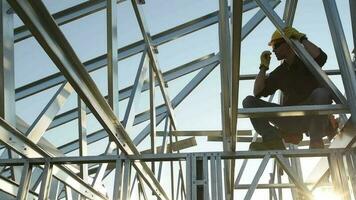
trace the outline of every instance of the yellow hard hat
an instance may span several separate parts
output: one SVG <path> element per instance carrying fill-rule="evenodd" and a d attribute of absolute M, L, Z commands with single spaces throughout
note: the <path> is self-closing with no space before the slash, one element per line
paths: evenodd
<path fill-rule="evenodd" d="M 283 40 L 283 38 L 281 34 L 277 29 L 272 35 L 270 42 L 269 41 L 268 45 L 271 46 L 276 42 L 280 40 Z"/>

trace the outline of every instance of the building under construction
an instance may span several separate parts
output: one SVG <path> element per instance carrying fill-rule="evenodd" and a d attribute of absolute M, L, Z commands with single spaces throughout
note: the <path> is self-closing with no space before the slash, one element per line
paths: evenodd
<path fill-rule="evenodd" d="M 97 200 L 116 199 L 154 199 L 175 200 L 216 199 L 325 200 L 329 199 L 356 200 L 356 155 L 354 147 L 356 136 L 356 97 L 355 56 L 352 52 L 356 45 L 356 0 L 200 0 L 80 0 L 66 1 L 44 0 L 0 0 L 0 76 L 0 199 L 92 199 Z M 333 105 L 299 105 L 274 107 L 242 108 L 240 101 L 252 93 L 254 81 L 258 72 L 259 54 L 265 49 L 272 33 L 277 28 L 286 42 L 313 75 L 333 95 Z M 310 116 L 333 115 L 338 119 L 337 135 L 324 141 L 325 149 L 309 149 L 309 136 L 296 144 L 285 142 L 286 150 L 249 151 L 249 143 L 262 140 L 251 124 L 248 118 Z M 322 70 L 299 41 L 287 37 L 282 31 L 289 26 L 297 27 L 320 45 L 328 55 L 328 61 Z M 264 100 L 278 103 L 284 94 L 278 92 Z"/>

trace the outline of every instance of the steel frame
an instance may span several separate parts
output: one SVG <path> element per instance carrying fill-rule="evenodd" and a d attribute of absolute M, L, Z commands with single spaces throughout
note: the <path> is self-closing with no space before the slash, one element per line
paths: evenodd
<path fill-rule="evenodd" d="M 239 81 L 255 79 L 256 74 L 240 75 L 241 43 L 266 17 L 280 30 L 293 24 L 298 0 L 286 0 L 282 20 L 273 9 L 280 4 L 281 0 L 232 0 L 229 8 L 229 0 L 219 0 L 219 10 L 152 36 L 146 23 L 142 6 L 146 2 L 137 0 L 128 1 L 133 7 L 143 39 L 118 49 L 117 42 L 117 8 L 123 0 L 95 0 L 82 3 L 51 15 L 40 0 L 0 0 L 0 41 L 0 140 L 4 146 L 0 148 L 0 198 L 16 197 L 20 199 L 108 199 L 108 192 L 102 182 L 114 170 L 114 189 L 112 199 L 130 199 L 136 187 L 140 198 L 149 199 L 150 195 L 145 189 L 151 188 L 151 194 L 160 199 L 234 199 L 236 191 L 247 190 L 244 199 L 252 199 L 255 190 L 269 188 L 270 199 L 283 199 L 283 191 L 290 190 L 294 199 L 311 199 L 313 190 L 319 187 L 332 187 L 346 199 L 356 198 L 355 178 L 356 162 L 354 144 L 355 139 L 356 91 L 355 64 L 351 58 L 335 1 L 323 0 L 325 10 L 340 70 L 322 71 L 299 42 L 283 37 L 318 80 L 332 91 L 337 104 L 329 105 L 299 106 L 239 109 Z M 322 115 L 326 114 L 351 114 L 340 132 L 325 150 L 298 150 L 296 146 L 290 146 L 288 151 L 268 151 L 264 152 L 236 151 L 236 144 L 260 140 L 255 132 L 252 138 L 251 131 L 239 130 L 237 119 L 253 117 Z M 174 110 L 218 65 L 220 67 L 221 85 L 221 106 L 222 130 L 210 131 L 178 131 Z M 219 33 L 219 51 L 202 57 L 162 73 L 157 56 L 159 46 L 217 23 Z M 103 9 L 107 9 L 107 53 L 81 63 L 59 27 Z M 61 71 L 18 88 L 14 87 L 14 44 L 33 36 Z M 26 124 L 15 112 L 15 102 L 47 90 L 57 85 L 61 85 L 31 125 Z M 42 137 L 46 132 L 78 119 L 78 139 L 56 147 Z M 118 62 L 140 53 L 142 57 L 132 86 L 119 90 L 118 83 Z M 223 152 L 179 153 L 184 149 L 196 145 L 195 137 L 207 137 L 209 141 L 222 141 Z M 108 96 L 103 97 L 88 73 L 107 66 Z M 170 98 L 167 88 L 169 82 L 196 71 L 196 75 L 174 98 Z M 240 184 L 248 159 L 263 159 L 250 184 Z M 321 157 L 317 167 L 307 179 L 303 181 L 300 161 L 302 157 Z M 88 156 L 88 145 L 109 137 L 107 149 L 103 155 Z M 57 114 L 73 91 L 78 94 L 78 107 L 61 114 Z M 162 185 L 162 162 L 170 162 L 170 195 Z M 87 118 L 92 113 L 104 128 L 93 133 L 86 132 Z M 149 91 L 149 109 L 137 114 L 135 107 L 140 104 L 140 94 Z M 354 49 L 356 44 L 355 35 L 355 0 L 349 0 Z M 330 79 L 329 75 L 341 75 L 345 88 L 346 98 Z M 273 160 L 273 169 L 268 183 L 259 184 L 259 180 L 269 165 Z M 151 122 L 132 139 L 128 136 L 135 126 L 146 121 Z M 243 13 L 253 9 L 259 9 L 247 23 L 242 25 Z M 140 152 L 136 147 L 150 135 L 150 149 Z M 129 98 L 123 119 L 119 119 L 119 102 Z M 26 25 L 14 28 L 12 17 L 17 14 Z M 158 106 L 154 95 L 160 92 L 165 103 Z M 281 170 L 286 172 L 290 183 L 282 183 Z M 244 159 L 236 179 L 235 163 Z M 157 126 L 166 119 L 164 133 L 157 130 Z M 79 157 L 69 157 L 65 155 L 79 149 Z M 157 144 L 157 137 L 163 136 L 162 145 Z M 184 140 L 181 136 L 193 136 Z M 332 182 L 326 182 L 330 176 Z M 120 149 L 122 154 L 116 154 Z M 146 162 L 151 162 L 150 168 Z"/>

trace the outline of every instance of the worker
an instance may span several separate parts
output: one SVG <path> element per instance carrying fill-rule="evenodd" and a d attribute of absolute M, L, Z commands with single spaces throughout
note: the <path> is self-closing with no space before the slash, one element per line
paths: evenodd
<path fill-rule="evenodd" d="M 286 42 L 279 31 L 277 29 L 273 34 L 269 43 L 276 58 L 282 63 L 267 76 L 271 58 L 271 52 L 267 51 L 261 52 L 260 61 L 259 72 L 255 80 L 253 92 L 254 96 L 247 96 L 243 101 L 243 108 L 288 106 L 297 105 L 309 105 L 332 104 L 332 97 L 330 92 L 320 84 L 306 66 Z M 285 138 L 292 140 L 292 143 L 299 143 L 302 139 L 304 132 L 310 136 L 310 148 L 324 148 L 323 137 L 329 135 L 329 117 L 324 115 L 317 115 L 313 116 L 306 116 L 250 118 L 252 124 L 257 133 L 262 136 L 262 142 L 253 142 L 249 145 L 251 150 L 285 149 L 284 143 L 282 139 Z M 307 39 L 306 34 L 297 31 L 294 27 L 287 27 L 283 30 L 286 37 L 299 41 L 320 67 L 324 65 L 327 59 L 327 55 L 317 46 Z M 260 97 L 274 94 L 277 90 L 281 90 L 283 97 L 281 104 L 277 104 L 261 100 Z"/>

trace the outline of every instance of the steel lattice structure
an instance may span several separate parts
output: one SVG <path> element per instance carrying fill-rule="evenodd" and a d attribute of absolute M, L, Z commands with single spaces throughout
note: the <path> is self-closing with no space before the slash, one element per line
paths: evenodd
<path fill-rule="evenodd" d="M 335 0 L 322 0 L 340 70 L 322 70 L 300 43 L 283 36 L 298 56 L 319 81 L 332 92 L 336 104 L 328 105 L 298 106 L 238 109 L 240 81 L 253 80 L 257 74 L 240 75 L 241 43 L 263 20 L 270 20 L 279 31 L 293 23 L 298 0 L 285 0 L 284 5 L 284 14 L 281 19 L 274 10 L 282 0 L 232 0 L 230 6 L 228 0 L 219 0 L 218 10 L 152 36 L 144 17 L 143 0 L 130 0 L 143 39 L 118 49 L 117 8 L 125 0 L 89 0 L 51 15 L 41 0 L 0 0 L 0 34 L 1 38 L 0 55 L 1 59 L 0 69 L 0 138 L 1 144 L 0 175 L 0 199 L 128 199 L 132 196 L 145 199 L 237 199 L 234 193 L 244 190 L 245 199 L 251 199 L 256 189 L 268 189 L 269 199 L 282 199 L 286 191 L 291 192 L 291 199 L 312 199 L 314 190 L 320 186 L 332 188 L 345 199 L 356 199 L 356 156 L 354 147 L 356 118 L 356 92 L 355 61 L 351 58 Z M 341 121 L 340 132 L 331 142 L 328 149 L 318 150 L 298 149 L 297 145 L 289 145 L 289 150 L 260 152 L 248 151 L 236 151 L 237 144 L 260 140 L 255 132 L 238 129 L 237 118 L 280 116 L 326 115 L 339 113 Z M 211 131 L 179 131 L 174 111 L 191 92 L 216 68 L 220 69 L 221 93 L 221 130 Z M 219 51 L 202 57 L 162 73 L 158 60 L 158 46 L 165 44 L 218 23 Z M 106 8 L 107 34 L 107 54 L 98 56 L 82 63 L 59 27 Z M 60 71 L 15 89 L 14 44 L 33 36 Z M 58 86 L 58 89 L 31 125 L 16 115 L 16 102 Z M 138 54 L 142 54 L 133 84 L 121 90 L 118 86 L 118 62 Z M 54 145 L 42 136 L 48 131 L 53 130 L 75 120 L 79 121 L 77 125 L 78 138 L 62 145 Z M 209 141 L 221 141 L 223 152 L 179 152 L 197 144 L 194 137 L 207 137 Z M 103 96 L 89 73 L 107 67 L 108 95 Z M 168 94 L 167 83 L 195 71 L 195 75 L 173 98 Z M 315 157 L 320 159 L 313 172 L 313 176 L 304 181 L 300 158 Z M 248 161 L 252 159 L 262 160 L 249 185 L 240 182 Z M 87 146 L 108 139 L 105 154 L 89 156 Z M 140 94 L 149 92 L 149 110 L 136 114 L 135 107 L 139 102 Z M 77 108 L 58 114 L 64 104 L 72 93 L 78 94 Z M 349 0 L 354 47 L 356 42 L 356 0 Z M 87 133 L 88 117 L 91 113 L 103 128 L 93 133 Z M 268 184 L 258 184 L 269 162 L 274 165 Z M 330 74 L 342 76 L 345 96 L 330 78 Z M 119 119 L 119 102 L 124 100 L 128 102 L 123 119 Z M 127 133 L 142 122 L 148 122 L 146 126 L 133 136 Z M 109 191 L 103 182 L 111 174 L 114 180 L 113 191 Z M 242 23 L 243 12 L 258 10 L 246 23 Z M 150 149 L 140 152 L 137 147 L 146 139 L 150 141 Z M 170 164 L 170 174 L 166 177 L 162 176 L 162 162 Z M 23 21 L 24 25 L 15 28 L 13 22 L 15 14 Z M 164 103 L 157 106 L 156 93 L 161 93 Z M 282 172 L 289 179 L 288 183 L 282 182 Z M 157 144 L 157 137 L 162 137 L 162 145 Z M 157 128 L 161 122 L 164 126 L 163 132 Z M 67 156 L 77 150 L 79 156 Z M 300 146 L 307 145 L 308 141 L 302 141 Z"/>

